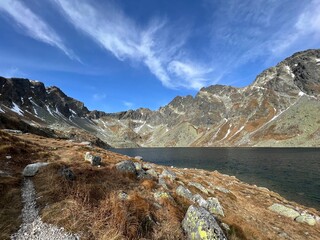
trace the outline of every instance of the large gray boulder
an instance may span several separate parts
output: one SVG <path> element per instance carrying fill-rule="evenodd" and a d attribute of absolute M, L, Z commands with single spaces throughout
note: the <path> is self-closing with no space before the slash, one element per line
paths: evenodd
<path fill-rule="evenodd" d="M 225 235 L 215 219 L 213 215 L 204 208 L 191 205 L 188 209 L 186 214 L 182 222 L 182 227 L 186 234 L 189 240 L 198 240 L 202 239 L 211 240 L 225 240 L 227 239 Z"/>
<path fill-rule="evenodd" d="M 293 219 L 293 220 L 299 216 L 300 216 L 299 212 L 293 209 L 277 203 L 274 204 L 268 208 L 270 210 L 279 214 L 280 215 Z"/>
<path fill-rule="evenodd" d="M 130 160 L 126 160 L 116 164 L 116 169 L 121 172 L 126 173 L 131 173 L 136 174 L 137 172 L 136 173 L 136 168 L 135 164 L 131 161 Z"/>
<path fill-rule="evenodd" d="M 41 167 L 47 166 L 50 163 L 39 162 L 37 163 L 35 163 L 27 165 L 24 169 L 22 173 L 23 175 L 23 176 L 27 177 L 31 177 L 35 176 L 35 175 Z"/>

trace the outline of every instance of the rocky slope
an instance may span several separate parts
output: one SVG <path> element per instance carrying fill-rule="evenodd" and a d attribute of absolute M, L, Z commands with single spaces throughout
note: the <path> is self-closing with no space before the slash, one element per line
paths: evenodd
<path fill-rule="evenodd" d="M 40 126 L 58 131 L 63 130 L 66 136 L 71 131 L 69 135 L 74 136 L 79 132 L 83 134 L 90 133 L 115 147 L 156 146 L 319 146 L 320 140 L 320 79 L 320 50 L 308 50 L 303 52 L 299 52 L 281 62 L 277 65 L 262 72 L 251 85 L 243 88 L 235 88 L 230 86 L 216 85 L 203 88 L 194 96 L 176 97 L 167 105 L 156 111 L 152 111 L 144 108 L 111 114 L 97 111 L 90 112 L 82 103 L 66 96 L 60 89 L 53 87 L 46 89 L 42 83 L 21 79 L 10 79 L 0 78 L 0 115 L 17 117 L 33 126 Z"/>
<path fill-rule="evenodd" d="M 55 228 L 49 233 L 49 238 L 59 239 L 60 233 L 57 229 L 63 227 L 67 233 L 75 233 L 83 239 L 239 239 L 243 240 L 250 239 L 304 239 L 317 240 L 320 236 L 320 224 L 319 211 L 287 200 L 276 193 L 265 188 L 243 183 L 233 176 L 227 176 L 216 171 L 212 172 L 198 169 L 183 169 L 167 167 L 146 162 L 140 159 L 121 155 L 96 147 L 85 146 L 71 141 L 43 137 L 31 134 L 7 133 L 0 130 L 0 171 L 7 174 L 0 174 L 0 221 L 0 239 L 7 239 L 9 235 L 13 239 L 21 233 L 26 233 L 23 239 L 33 239 L 45 235 L 45 230 Z M 25 201 L 24 191 L 20 200 L 18 188 L 24 190 L 26 185 L 22 185 L 23 178 L 22 173 L 28 177 L 27 183 L 34 185 L 34 189 L 22 208 L 21 199 Z M 26 214 L 30 210 L 37 219 L 30 228 L 41 227 L 30 232 L 25 226 L 24 215 L 19 219 L 21 209 Z M 88 152 L 95 156 L 101 157 L 101 165 L 95 166 L 84 160 Z M 30 203 L 30 209 L 25 208 Z M 39 224 L 40 219 L 43 223 Z"/>

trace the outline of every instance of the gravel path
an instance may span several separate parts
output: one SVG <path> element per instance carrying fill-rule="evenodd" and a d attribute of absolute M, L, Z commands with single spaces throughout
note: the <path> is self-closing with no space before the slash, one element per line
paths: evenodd
<path fill-rule="evenodd" d="M 63 228 L 59 228 L 50 224 L 43 223 L 39 215 L 38 208 L 37 210 L 36 204 L 35 197 L 36 199 L 36 194 L 32 180 L 28 178 L 25 178 L 22 190 L 22 199 L 24 206 L 22 210 L 22 224 L 20 227 L 19 231 L 11 236 L 11 239 L 16 240 L 50 240 L 76 240 L 80 239 L 79 237 L 66 232 Z"/>

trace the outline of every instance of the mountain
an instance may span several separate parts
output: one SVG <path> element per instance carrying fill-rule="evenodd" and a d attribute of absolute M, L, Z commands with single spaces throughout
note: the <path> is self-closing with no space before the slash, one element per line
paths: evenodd
<path fill-rule="evenodd" d="M 229 86 L 215 85 L 203 88 L 194 96 L 176 97 L 167 105 L 156 111 L 143 108 L 116 113 L 106 113 L 99 111 L 90 111 L 80 102 L 67 96 L 57 87 L 46 88 L 42 83 L 25 79 L 12 79 L 0 78 L 0 127 L 7 127 L 9 120 L 5 121 L 8 117 L 26 125 L 23 130 L 27 131 L 27 126 L 33 130 L 43 131 L 43 134 L 54 134 L 61 137 L 80 139 L 86 139 L 91 134 L 114 147 L 161 146 L 320 146 L 320 50 L 308 50 L 294 54 L 277 65 L 262 72 L 251 85 L 243 88 L 237 88 Z"/>

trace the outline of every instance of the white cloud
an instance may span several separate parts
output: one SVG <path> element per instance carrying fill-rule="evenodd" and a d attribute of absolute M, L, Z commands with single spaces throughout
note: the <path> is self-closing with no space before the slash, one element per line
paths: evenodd
<path fill-rule="evenodd" d="M 169 63 L 168 68 L 169 72 L 172 73 L 177 76 L 184 81 L 180 84 L 186 87 L 191 85 L 191 88 L 198 89 L 204 86 L 206 82 L 206 79 L 204 78 L 208 73 L 213 72 L 211 68 L 204 67 L 175 60 L 174 60 Z"/>
<path fill-rule="evenodd" d="M 132 108 L 134 105 L 132 102 L 124 101 L 123 100 L 123 105 L 127 107 L 128 108 Z"/>
<path fill-rule="evenodd" d="M 93 95 L 93 99 L 96 101 L 100 101 L 103 100 L 108 96 L 105 94 L 96 93 Z"/>
<path fill-rule="evenodd" d="M 185 35 L 177 36 L 165 20 L 153 19 L 146 28 L 142 28 L 129 18 L 117 7 L 109 4 L 107 8 L 104 8 L 103 12 L 99 10 L 99 7 L 94 6 L 92 2 L 84 0 L 80 1 L 70 0 L 52 0 L 59 8 L 67 19 L 79 30 L 91 38 L 103 48 L 114 55 L 118 59 L 122 61 L 127 60 L 143 63 L 150 71 L 154 75 L 161 81 L 164 86 L 171 88 L 183 87 L 188 88 L 195 88 L 197 89 L 208 81 L 208 76 L 200 76 L 200 72 L 195 79 L 186 72 L 179 74 L 172 75 L 172 72 L 168 68 L 172 61 L 180 61 L 179 53 L 185 42 Z M 188 82 L 196 82 L 193 84 L 186 84 L 180 77 L 186 77 Z M 189 57 L 188 65 L 197 65 Z"/>
<path fill-rule="evenodd" d="M 0 5 L 0 12 L 1 10 L 11 16 L 18 25 L 23 31 L 24 33 L 37 40 L 41 41 L 50 45 L 58 48 L 66 54 L 69 58 L 80 61 L 79 60 L 72 51 L 67 48 L 57 33 L 43 20 L 29 9 L 26 5 L 21 2 L 17 0 L 1 0 Z"/>
<path fill-rule="evenodd" d="M 15 77 L 20 77 L 25 75 L 22 73 L 21 72 L 17 67 L 9 67 L 11 68 L 4 69 L 1 71 L 1 75 L 4 77 L 8 78 Z"/>

